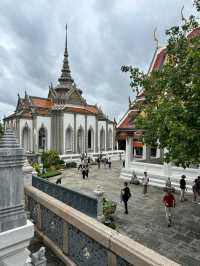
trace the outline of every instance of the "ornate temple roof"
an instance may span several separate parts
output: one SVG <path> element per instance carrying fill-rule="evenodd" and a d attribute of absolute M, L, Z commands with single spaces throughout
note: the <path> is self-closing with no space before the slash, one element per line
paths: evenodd
<path fill-rule="evenodd" d="M 135 100 L 134 100 L 131 104 L 129 99 L 129 108 L 128 110 L 121 119 L 117 125 L 117 129 L 120 131 L 135 131 L 136 129 L 135 130 L 134 120 L 138 113 L 140 112 L 138 106 L 138 102 L 142 103 L 145 99 L 145 91 L 143 88 L 137 95 Z M 154 53 L 148 72 L 148 74 L 155 70 L 159 70 L 163 65 L 165 63 L 166 57 L 166 47 L 157 47 Z M 194 38 L 198 34 L 200 34 L 200 26 L 192 31 L 187 35 L 188 39 Z"/>
<path fill-rule="evenodd" d="M 50 115 L 52 111 L 60 110 L 68 112 L 96 115 L 99 120 L 106 120 L 110 123 L 113 123 L 113 121 L 109 120 L 107 116 L 102 112 L 101 108 L 95 105 L 91 105 L 87 104 L 86 100 L 82 96 L 82 90 L 78 89 L 72 77 L 69 65 L 67 43 L 67 25 L 66 28 L 66 33 L 64 55 L 63 64 L 60 77 L 58 79 L 58 84 L 54 87 L 52 82 L 49 88 L 48 98 L 44 98 L 35 96 L 29 96 L 26 91 L 24 97 L 20 97 L 18 94 L 18 100 L 16 109 L 14 113 L 3 120 L 19 117 L 32 118 L 34 114 L 39 115 L 46 116 Z"/>

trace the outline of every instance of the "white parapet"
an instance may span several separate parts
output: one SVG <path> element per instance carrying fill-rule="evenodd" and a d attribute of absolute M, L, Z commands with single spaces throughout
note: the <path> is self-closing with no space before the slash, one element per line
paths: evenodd
<path fill-rule="evenodd" d="M 147 172 L 150 179 L 150 185 L 160 187 L 164 187 L 167 179 L 169 176 L 171 179 L 172 184 L 178 191 L 179 189 L 179 181 L 182 175 L 186 175 L 186 179 L 187 189 L 188 192 L 192 192 L 192 185 L 194 180 L 199 174 L 199 169 L 189 168 L 183 169 L 185 168 L 173 166 L 170 164 L 155 164 L 143 162 L 137 162 L 133 161 L 129 164 L 128 168 L 122 168 L 120 175 L 120 176 L 123 180 L 130 181 L 133 173 L 134 171 L 140 180 L 143 176 L 145 171 Z"/>
<path fill-rule="evenodd" d="M 26 265 L 27 258 L 28 258 L 30 253 L 27 248 L 29 245 L 30 240 L 33 238 L 34 234 L 34 227 L 33 223 L 28 220 L 26 225 L 6 231 L 0 233 L 0 265 L 7 266 L 22 266 Z"/>
<path fill-rule="evenodd" d="M 112 150 L 108 151 L 105 151 L 101 152 L 101 155 L 104 157 L 111 157 L 111 159 L 112 161 L 123 160 L 125 156 L 125 154 L 124 150 Z M 68 154 L 60 155 L 60 159 L 64 160 L 66 162 L 70 162 L 74 161 L 78 163 L 79 163 L 81 158 L 81 154 L 76 154 L 70 153 Z M 87 153 L 87 156 L 89 156 L 94 160 L 100 155 L 100 151 L 99 153 L 89 153 L 91 152 Z"/>

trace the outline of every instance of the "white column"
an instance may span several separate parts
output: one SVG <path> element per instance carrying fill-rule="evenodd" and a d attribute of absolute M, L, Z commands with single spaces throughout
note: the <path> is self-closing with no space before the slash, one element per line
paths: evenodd
<path fill-rule="evenodd" d="M 161 154 L 160 152 L 160 148 L 157 147 L 156 152 L 156 158 L 160 158 Z"/>
<path fill-rule="evenodd" d="M 144 144 L 143 147 L 143 152 L 142 159 L 146 160 L 146 144 Z"/>
<path fill-rule="evenodd" d="M 133 150 L 132 145 L 133 141 L 133 137 L 132 136 L 128 136 L 126 139 L 126 147 L 125 162 L 125 168 L 128 168 L 130 164 L 131 160 L 132 162 L 133 155 L 132 148 Z"/>
<path fill-rule="evenodd" d="M 163 168 L 164 175 L 167 177 L 171 177 L 172 175 L 172 167 L 171 163 L 164 163 Z M 166 147 L 165 149 L 164 147 L 164 156 L 167 151 Z"/>

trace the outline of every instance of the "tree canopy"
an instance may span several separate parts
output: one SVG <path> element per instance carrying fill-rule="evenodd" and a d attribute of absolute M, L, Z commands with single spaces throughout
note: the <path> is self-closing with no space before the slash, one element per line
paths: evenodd
<path fill-rule="evenodd" d="M 0 139 L 3 134 L 4 130 L 4 128 L 3 123 L 1 121 L 0 119 Z"/>
<path fill-rule="evenodd" d="M 188 34 L 199 27 L 197 18 L 192 15 L 185 19 L 182 14 L 182 24 L 179 26 L 174 26 L 166 31 L 167 41 L 166 50 L 166 59 L 162 67 L 147 74 L 135 67 L 131 66 L 122 66 L 122 71 L 130 73 L 130 85 L 136 92 L 144 88 L 145 99 L 143 103 L 140 107 L 140 113 L 134 122 L 137 128 L 143 129 L 143 142 L 149 145 L 158 145 L 162 148 L 166 148 L 164 160 L 168 162 L 172 161 L 177 165 L 181 165 L 186 168 L 191 164 L 200 163 L 200 34 Z M 197 0 L 193 2 L 197 11 L 200 12 L 200 0 Z"/>

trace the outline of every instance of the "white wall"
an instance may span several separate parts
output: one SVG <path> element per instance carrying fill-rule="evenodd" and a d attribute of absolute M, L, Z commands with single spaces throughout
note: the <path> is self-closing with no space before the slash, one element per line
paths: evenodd
<path fill-rule="evenodd" d="M 30 148 L 32 152 L 33 150 L 33 136 L 32 138 L 33 134 L 32 136 L 33 132 L 33 123 L 32 119 L 20 119 L 19 122 L 19 140 L 21 147 L 22 145 L 22 136 L 23 130 L 27 123 L 29 130 L 30 128 Z"/>
<path fill-rule="evenodd" d="M 63 135 L 64 141 L 63 139 L 64 151 L 65 154 L 66 140 L 66 136 L 65 138 L 66 130 L 70 125 L 72 128 L 74 132 L 74 114 L 70 113 L 64 113 L 63 122 L 63 130 L 64 130 Z"/>
<path fill-rule="evenodd" d="M 37 125 L 36 140 L 36 145 L 38 149 L 38 135 L 39 131 L 43 124 L 46 130 L 47 128 L 47 149 L 50 149 L 51 147 L 51 117 L 37 116 Z"/>

